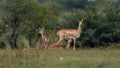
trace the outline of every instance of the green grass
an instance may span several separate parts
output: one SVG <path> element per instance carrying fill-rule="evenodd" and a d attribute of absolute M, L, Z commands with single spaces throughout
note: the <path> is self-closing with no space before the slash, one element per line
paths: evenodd
<path fill-rule="evenodd" d="M 0 50 L 0 68 L 120 68 L 120 50 L 118 49 L 81 49 L 74 51 L 72 49 L 68 50 L 43 50 L 45 49 L 40 50 L 34 49 L 36 50 L 24 50 L 26 51 L 20 50 L 14 50 L 16 51 L 8 50 Z"/>

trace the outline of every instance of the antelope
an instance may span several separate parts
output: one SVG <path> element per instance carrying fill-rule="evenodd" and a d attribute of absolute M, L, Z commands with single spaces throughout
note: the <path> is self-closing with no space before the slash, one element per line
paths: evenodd
<path fill-rule="evenodd" d="M 76 39 L 80 37 L 81 31 L 81 27 L 83 20 L 83 19 L 80 21 L 78 21 L 79 24 L 77 29 L 63 29 L 58 31 L 57 34 L 59 37 L 59 39 L 57 43 L 59 44 L 60 43 L 65 39 L 68 38 L 69 39 L 73 39 L 74 45 L 73 46 L 73 50 L 75 50 L 76 40 Z"/>
<path fill-rule="evenodd" d="M 47 49 L 50 42 L 50 36 L 48 34 L 44 34 L 44 28 L 39 28 L 38 31 L 39 34 L 41 34 L 42 40 L 42 47 L 43 45 L 45 49 Z"/>
<path fill-rule="evenodd" d="M 66 45 L 62 44 L 58 44 L 54 43 L 56 44 L 52 44 L 47 48 L 50 49 L 56 49 L 59 50 L 57 49 L 61 50 L 65 50 L 66 49 Z"/>
<path fill-rule="evenodd" d="M 68 44 L 59 44 L 55 43 L 50 45 L 48 48 L 51 49 L 60 49 L 64 50 L 69 48 L 72 41 L 72 39 L 69 39 L 67 43 Z"/>

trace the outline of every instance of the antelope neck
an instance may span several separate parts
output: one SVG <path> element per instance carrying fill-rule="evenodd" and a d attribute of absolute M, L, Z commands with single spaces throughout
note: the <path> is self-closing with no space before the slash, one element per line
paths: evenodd
<path fill-rule="evenodd" d="M 44 35 L 44 32 L 41 33 L 42 39 Z"/>
<path fill-rule="evenodd" d="M 79 37 L 81 32 L 81 28 L 80 23 L 79 23 L 77 31 L 77 37 Z"/>

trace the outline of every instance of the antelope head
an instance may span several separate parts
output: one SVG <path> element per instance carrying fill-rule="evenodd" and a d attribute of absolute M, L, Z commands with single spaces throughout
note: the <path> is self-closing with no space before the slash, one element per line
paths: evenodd
<path fill-rule="evenodd" d="M 39 28 L 38 31 L 38 33 L 44 33 L 44 28 Z"/>
<path fill-rule="evenodd" d="M 83 19 L 78 21 L 80 27 L 82 25 Z"/>

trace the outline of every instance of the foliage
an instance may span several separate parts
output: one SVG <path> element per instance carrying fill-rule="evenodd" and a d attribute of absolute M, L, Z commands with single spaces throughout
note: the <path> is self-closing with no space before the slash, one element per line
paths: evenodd
<path fill-rule="evenodd" d="M 51 2 L 46 2 L 42 4 L 41 4 L 40 8 L 41 6 L 42 15 L 41 13 L 42 19 L 42 26 L 44 26 L 46 28 L 51 29 L 52 27 L 50 26 L 54 26 L 52 25 L 56 24 L 57 20 L 58 22 L 58 17 L 60 13 L 61 5 L 57 4 L 59 3 Z"/>
<path fill-rule="evenodd" d="M 78 42 L 78 46 L 85 47 L 91 47 L 108 46 L 110 42 L 111 43 L 119 43 L 120 41 L 118 34 L 119 36 L 119 29 L 120 31 L 119 24 L 119 11 L 120 13 L 119 9 L 115 8 L 114 4 L 117 4 L 110 1 L 106 1 L 102 0 L 101 1 L 97 0 L 97 1 L 88 4 L 90 5 L 86 6 L 85 10 L 78 9 L 74 9 L 68 13 L 64 14 L 65 16 L 63 17 L 65 21 L 64 24 L 63 22 L 65 28 L 76 28 L 77 26 L 76 22 L 78 21 L 75 19 L 84 18 L 82 29 L 82 33 L 80 39 L 79 37 L 77 44 Z M 113 33 L 116 33 L 116 36 L 114 36 L 115 34 Z M 118 38 L 115 38 L 116 37 Z"/>
<path fill-rule="evenodd" d="M 38 37 L 38 35 L 36 31 L 39 27 L 44 27 L 45 29 L 45 33 L 47 33 L 52 36 L 52 42 L 56 42 L 56 41 L 58 38 L 56 34 L 56 32 L 60 29 L 73 29 L 77 28 L 78 24 L 78 20 L 83 18 L 84 19 L 82 27 L 82 31 L 81 36 L 78 40 L 77 38 L 77 45 L 81 47 L 94 47 L 107 46 L 112 43 L 120 43 L 120 5 L 120 1 L 104 0 L 93 0 L 95 1 L 87 0 L 43 0 L 11 0 L 4 2 L 0 2 L 0 44 L 2 44 L 8 42 L 11 38 L 12 35 L 17 38 L 12 40 L 16 40 L 17 46 L 20 47 L 23 45 L 18 43 L 22 43 L 24 42 L 19 40 L 24 39 L 24 38 L 28 40 L 30 47 L 34 46 L 34 44 L 32 44 L 36 42 L 36 38 L 37 39 L 42 37 Z"/>

